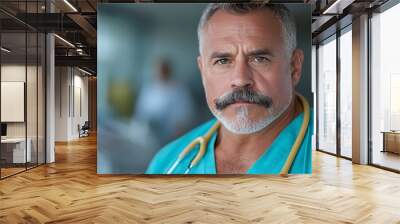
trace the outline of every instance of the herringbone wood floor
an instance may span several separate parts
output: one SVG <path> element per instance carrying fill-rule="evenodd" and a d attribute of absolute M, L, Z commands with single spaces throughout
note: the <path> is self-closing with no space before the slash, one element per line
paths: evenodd
<path fill-rule="evenodd" d="M 400 223 L 400 175 L 368 166 L 351 165 L 351 162 L 318 152 L 313 154 L 314 172 L 312 176 L 291 176 L 287 178 L 276 176 L 200 176 L 184 177 L 108 176 L 100 176 L 96 174 L 96 138 L 90 137 L 79 141 L 56 145 L 56 163 L 40 167 L 4 180 L 0 181 L 0 223 L 173 223 L 336 223 Z"/>

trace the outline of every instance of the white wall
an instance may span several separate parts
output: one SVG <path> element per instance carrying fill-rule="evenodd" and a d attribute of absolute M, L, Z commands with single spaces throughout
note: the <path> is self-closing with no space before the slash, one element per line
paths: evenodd
<path fill-rule="evenodd" d="M 56 67 L 55 70 L 55 141 L 68 141 L 68 121 L 69 113 L 68 109 L 69 105 L 68 99 L 69 100 L 68 92 L 69 92 L 68 88 L 70 83 L 69 70 L 67 67 Z"/>
<path fill-rule="evenodd" d="M 55 121 L 56 125 L 55 136 L 55 141 L 68 141 L 79 138 L 78 128 L 78 124 L 83 125 L 88 119 L 88 77 L 75 68 L 69 67 L 56 67 L 55 100 Z M 81 107 L 81 113 L 80 110 L 80 105 Z"/>
<path fill-rule="evenodd" d="M 36 82 L 31 76 L 36 76 L 36 66 L 29 66 L 14 64 L 7 64 L 1 66 L 1 82 L 15 82 L 13 81 L 21 82 L 26 82 L 26 71 L 28 78 L 28 83 L 31 88 L 27 88 L 27 107 L 31 108 L 27 108 L 28 132 L 28 136 L 35 131 L 36 136 L 36 126 L 37 114 L 32 112 L 34 111 L 36 112 L 37 103 L 36 94 Z M 25 130 L 26 122 L 7 122 L 7 137 L 25 137 Z M 1 108 L 1 110 L 7 110 L 7 108 Z"/>
<path fill-rule="evenodd" d="M 44 163 L 45 155 L 44 157 L 45 143 L 45 127 L 44 102 L 45 98 L 44 81 L 44 75 L 42 67 L 22 64 L 18 64 L 3 64 L 1 67 L 1 82 L 24 82 L 26 85 L 26 105 L 22 107 L 20 112 L 25 113 L 26 111 L 26 120 L 22 122 L 7 122 L 7 137 L 12 138 L 24 138 L 26 135 L 29 140 L 30 146 L 32 153 L 32 161 L 35 162 L 37 157 L 40 163 Z M 2 107 L 2 112 L 16 113 L 13 111 L 6 111 L 8 110 L 12 110 L 12 108 Z M 7 98 L 7 95 L 2 95 L 2 98 Z"/>

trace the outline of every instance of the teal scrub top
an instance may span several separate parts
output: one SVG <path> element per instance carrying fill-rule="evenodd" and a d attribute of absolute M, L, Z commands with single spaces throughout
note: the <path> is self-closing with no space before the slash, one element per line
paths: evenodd
<path fill-rule="evenodd" d="M 247 174 L 279 174 L 288 156 L 302 125 L 304 113 L 301 113 L 294 119 L 289 124 L 278 136 L 253 165 L 248 169 Z M 217 120 L 214 119 L 205 123 L 162 148 L 153 158 L 145 173 L 148 174 L 167 174 L 167 172 L 176 160 L 185 147 L 189 144 L 196 138 L 205 134 Z M 310 121 L 306 133 L 300 148 L 290 169 L 288 174 L 310 174 L 312 169 L 312 161 L 311 157 L 312 153 L 311 145 L 313 130 L 313 114 L 311 110 Z M 215 143 L 218 132 L 215 132 L 208 143 L 205 155 L 201 159 L 190 171 L 189 174 L 216 174 L 216 165 L 214 152 L 215 148 Z M 193 150 L 188 153 L 185 157 L 176 167 L 172 174 L 184 174 L 190 163 L 197 153 L 199 149 L 199 144 Z"/>

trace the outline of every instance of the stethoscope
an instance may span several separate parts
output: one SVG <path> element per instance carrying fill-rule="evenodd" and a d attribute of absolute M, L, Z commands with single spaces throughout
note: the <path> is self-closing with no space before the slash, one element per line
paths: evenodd
<path fill-rule="evenodd" d="M 199 151 L 193 159 L 186 170 L 185 170 L 184 174 L 188 174 L 193 167 L 198 163 L 205 154 L 207 145 L 212 135 L 220 126 L 220 122 L 216 122 L 208 131 L 204 136 L 200 136 L 195 139 L 188 145 L 184 149 L 179 155 L 177 159 L 169 169 L 168 168 L 167 174 L 172 174 L 172 173 L 189 152 L 193 150 L 197 144 L 201 145 Z M 280 172 L 280 175 L 285 176 L 287 175 L 297 153 L 300 147 L 306 133 L 310 118 L 310 113 L 309 104 L 307 100 L 301 95 L 297 93 L 296 95 L 301 101 L 304 112 L 304 116 L 300 131 L 293 145 L 286 161 Z"/>

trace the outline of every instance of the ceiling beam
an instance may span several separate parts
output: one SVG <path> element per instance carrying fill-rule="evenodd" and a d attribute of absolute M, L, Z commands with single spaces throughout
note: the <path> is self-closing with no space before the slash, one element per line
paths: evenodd
<path fill-rule="evenodd" d="M 68 14 L 67 16 L 72 20 L 78 25 L 79 25 L 82 29 L 88 36 L 87 40 L 91 46 L 96 46 L 96 42 L 97 34 L 96 28 L 95 28 L 90 24 L 86 18 L 79 14 Z"/>
<path fill-rule="evenodd" d="M 91 69 L 92 71 L 96 71 L 97 63 L 97 61 L 95 57 L 85 56 L 55 56 L 55 65 L 58 66 L 74 66 L 87 67 Z"/>

